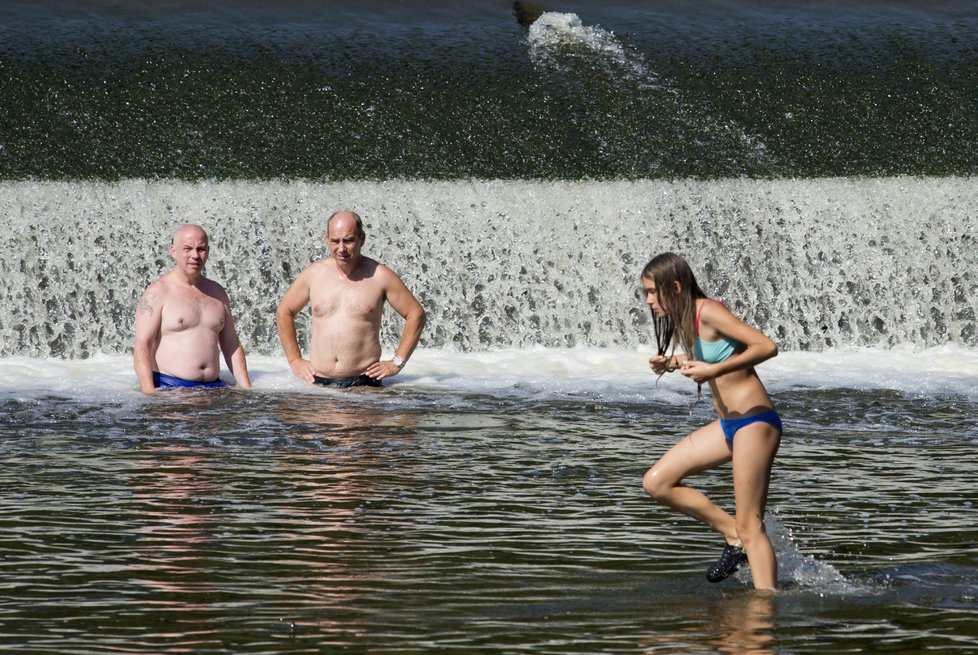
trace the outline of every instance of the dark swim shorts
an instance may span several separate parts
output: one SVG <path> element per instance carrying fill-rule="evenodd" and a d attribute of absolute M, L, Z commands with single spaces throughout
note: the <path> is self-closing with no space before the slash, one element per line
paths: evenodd
<path fill-rule="evenodd" d="M 383 387 L 382 381 L 363 374 L 354 376 L 335 378 L 327 378 L 314 375 L 314 384 L 322 386 L 340 388 L 348 388 L 365 386 L 376 387 Z"/>
<path fill-rule="evenodd" d="M 154 387 L 161 388 L 222 388 L 227 386 L 225 382 L 218 378 L 212 381 L 204 382 L 186 380 L 181 378 L 160 373 L 153 371 L 153 378 Z"/>

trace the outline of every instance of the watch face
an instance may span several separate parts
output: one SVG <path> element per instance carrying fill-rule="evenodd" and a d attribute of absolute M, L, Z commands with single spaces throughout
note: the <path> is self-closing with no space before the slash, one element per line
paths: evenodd
<path fill-rule="evenodd" d="M 392 362 L 399 368 L 403 367 L 404 365 L 403 359 L 398 356 L 394 356 Z"/>

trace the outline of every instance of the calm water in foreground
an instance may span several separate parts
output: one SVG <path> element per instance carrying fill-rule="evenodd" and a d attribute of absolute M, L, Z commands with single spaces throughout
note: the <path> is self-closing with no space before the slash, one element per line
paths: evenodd
<path fill-rule="evenodd" d="M 706 398 L 690 410 L 689 388 L 667 380 L 654 389 L 646 378 L 625 374 L 615 394 L 599 375 L 592 392 L 571 377 L 479 390 L 452 390 L 446 377 L 411 375 L 378 395 L 296 391 L 282 372 L 256 374 L 259 390 L 172 394 L 144 400 L 134 392 L 18 393 L 9 388 L 14 363 L 6 361 L 0 425 L 0 651 L 23 653 L 321 653 L 325 652 L 592 653 L 715 653 L 976 652 L 978 601 L 976 402 L 973 394 L 795 386 L 772 381 L 788 430 L 775 468 L 768 523 L 781 561 L 781 592 L 767 599 L 752 592 L 747 571 L 717 586 L 706 583 L 703 571 L 719 550 L 720 540 L 705 528 L 655 506 L 641 491 L 641 474 L 677 436 L 712 416 Z M 699 476 L 694 483 L 725 503 L 731 498 L 729 468 Z"/>

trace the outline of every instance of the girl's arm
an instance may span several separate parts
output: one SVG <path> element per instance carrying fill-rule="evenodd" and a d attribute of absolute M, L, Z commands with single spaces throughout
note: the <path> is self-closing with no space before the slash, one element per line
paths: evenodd
<path fill-rule="evenodd" d="M 714 378 L 738 370 L 748 369 L 778 354 L 778 347 L 772 340 L 755 328 L 743 322 L 719 302 L 707 302 L 700 312 L 700 335 L 710 342 L 723 337 L 734 339 L 745 346 L 744 350 L 733 355 L 724 361 L 713 364 L 706 364 L 702 362 L 693 362 L 684 366 L 684 374 L 695 373 L 689 376 L 698 382 Z M 689 366 L 695 366 L 695 371 L 690 371 Z"/>

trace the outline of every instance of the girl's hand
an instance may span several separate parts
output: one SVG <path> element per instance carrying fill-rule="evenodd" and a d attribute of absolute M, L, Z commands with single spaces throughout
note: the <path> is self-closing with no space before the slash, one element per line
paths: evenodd
<path fill-rule="evenodd" d="M 667 372 L 672 372 L 678 368 L 678 359 L 674 356 L 655 355 L 649 359 L 650 366 L 654 373 L 661 375 Z"/>
<path fill-rule="evenodd" d="M 714 369 L 712 365 L 699 361 L 685 361 L 682 365 L 680 370 L 681 374 L 689 378 L 698 383 L 703 383 L 715 377 Z"/>

